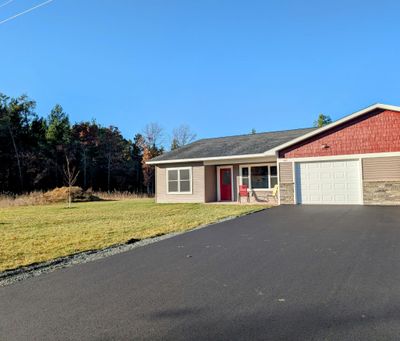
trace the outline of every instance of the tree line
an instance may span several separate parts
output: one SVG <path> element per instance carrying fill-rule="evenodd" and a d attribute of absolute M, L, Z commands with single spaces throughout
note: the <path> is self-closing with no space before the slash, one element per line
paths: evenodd
<path fill-rule="evenodd" d="M 139 193 L 154 193 L 154 168 L 146 164 L 148 160 L 163 153 L 165 149 L 163 145 L 165 137 L 163 129 L 157 123 L 150 123 L 140 133 L 136 133 L 132 140 L 124 138 L 118 128 L 114 126 L 104 127 L 94 120 L 71 123 L 68 115 L 59 104 L 55 105 L 47 117 L 41 117 L 36 112 L 36 102 L 25 95 L 14 98 L 0 93 L 0 192 L 20 193 L 38 190 L 43 191 L 66 185 L 65 166 L 72 167 L 77 173 L 76 185 L 86 190 L 90 188 L 97 191 L 127 191 Z M 195 137 L 188 126 L 183 125 L 173 130 L 170 149 L 174 149 L 193 141 Z"/>

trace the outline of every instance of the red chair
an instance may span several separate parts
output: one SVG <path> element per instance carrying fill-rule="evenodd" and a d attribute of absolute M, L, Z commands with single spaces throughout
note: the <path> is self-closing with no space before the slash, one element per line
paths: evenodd
<path fill-rule="evenodd" d="M 249 197 L 248 186 L 246 185 L 240 185 L 239 188 L 239 201 L 241 204 L 241 199 L 242 197 L 246 197 L 247 198 L 247 202 L 249 202 Z"/>

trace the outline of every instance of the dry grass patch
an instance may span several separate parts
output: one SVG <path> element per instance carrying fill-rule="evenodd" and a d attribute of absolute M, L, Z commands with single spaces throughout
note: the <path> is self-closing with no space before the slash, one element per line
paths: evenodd
<path fill-rule="evenodd" d="M 46 192 L 36 191 L 30 193 L 20 194 L 0 194 L 0 208 L 22 206 L 44 205 L 46 204 L 67 202 L 68 198 L 68 187 L 60 187 Z M 84 191 L 79 187 L 74 186 L 71 191 L 72 195 L 72 201 L 76 202 L 106 200 L 127 200 L 136 199 L 153 198 L 147 194 L 143 193 L 121 192 L 117 191 L 107 192 L 94 192 L 90 190 Z"/>
<path fill-rule="evenodd" d="M 66 209 L 64 204 L 36 206 L 0 208 L 0 271 L 47 260 L 87 250 L 104 248 L 111 245 L 125 242 L 132 238 L 137 239 L 149 238 L 161 234 L 188 230 L 200 225 L 211 223 L 227 217 L 236 216 L 263 209 L 263 206 L 239 205 L 176 204 L 156 204 L 150 199 L 131 200 L 100 202 L 77 203 L 70 209 Z"/>

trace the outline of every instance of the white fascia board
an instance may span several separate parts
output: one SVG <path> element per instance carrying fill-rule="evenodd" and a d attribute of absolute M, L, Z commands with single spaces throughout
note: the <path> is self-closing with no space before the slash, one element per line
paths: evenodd
<path fill-rule="evenodd" d="M 222 159 L 214 160 L 206 160 L 204 161 L 204 165 L 230 165 L 234 164 L 255 163 L 276 162 L 276 156 L 267 156 L 263 155 L 262 157 L 243 158 L 237 159 L 231 159 L 233 158 L 228 159 L 220 160 Z"/>
<path fill-rule="evenodd" d="M 380 153 L 376 153 L 354 154 L 347 154 L 339 155 L 323 156 L 307 157 L 285 158 L 278 158 L 276 163 L 281 163 L 292 162 L 294 163 L 299 162 L 303 162 L 326 161 L 340 160 L 363 159 L 371 158 L 390 157 L 396 157 L 400 156 L 400 152 L 381 152 Z"/>
<path fill-rule="evenodd" d="M 332 123 L 310 132 L 306 134 L 287 142 L 272 149 L 269 151 L 277 152 L 285 148 L 297 143 L 326 131 L 346 122 L 365 114 L 372 111 L 379 109 L 387 110 L 396 111 L 400 112 L 400 107 L 391 105 L 381 104 L 377 103 L 347 116 Z"/>
<path fill-rule="evenodd" d="M 251 158 L 262 157 L 266 155 L 265 153 L 259 153 L 257 154 L 250 154 L 240 155 L 226 156 L 216 157 L 194 158 L 181 159 L 171 160 L 149 161 L 145 163 L 148 164 L 152 165 L 161 164 L 170 164 L 177 163 L 194 162 L 211 161 L 216 160 L 216 161 L 220 160 L 239 159 L 244 159 Z M 276 154 L 272 154 L 270 155 L 274 155 Z"/>

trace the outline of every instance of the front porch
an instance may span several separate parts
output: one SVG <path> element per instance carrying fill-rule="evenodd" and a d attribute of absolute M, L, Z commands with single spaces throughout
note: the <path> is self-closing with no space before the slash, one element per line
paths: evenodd
<path fill-rule="evenodd" d="M 205 202 L 228 203 L 240 203 L 278 205 L 278 196 L 274 192 L 274 188 L 278 183 L 278 179 L 277 164 L 275 160 L 270 162 L 258 163 L 224 164 L 225 165 L 205 165 Z M 241 186 L 247 186 L 244 190 L 240 191 Z"/>

